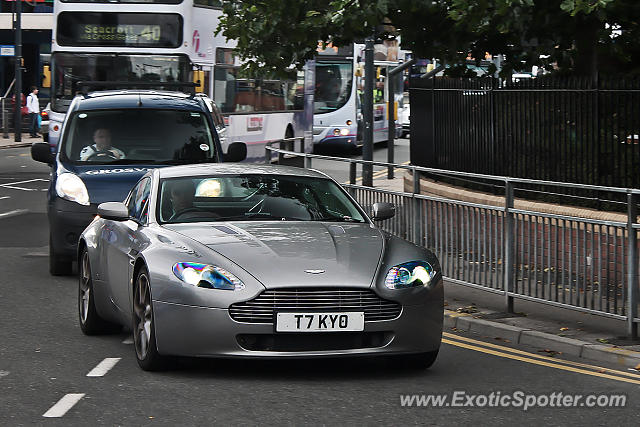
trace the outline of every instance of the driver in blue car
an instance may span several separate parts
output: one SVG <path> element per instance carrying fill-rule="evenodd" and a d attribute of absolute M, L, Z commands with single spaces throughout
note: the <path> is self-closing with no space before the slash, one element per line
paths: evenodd
<path fill-rule="evenodd" d="M 84 147 L 80 153 L 80 161 L 91 161 L 103 159 L 109 159 L 116 160 L 125 158 L 125 153 L 121 150 L 112 146 L 111 141 L 111 133 L 109 129 L 105 128 L 98 128 L 94 131 L 93 138 L 94 144 Z"/>

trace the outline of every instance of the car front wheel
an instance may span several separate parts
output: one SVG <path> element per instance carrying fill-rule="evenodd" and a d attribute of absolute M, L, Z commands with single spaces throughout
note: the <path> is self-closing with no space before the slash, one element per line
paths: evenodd
<path fill-rule="evenodd" d="M 155 329 L 152 302 L 150 289 L 149 274 L 146 267 L 142 267 L 136 276 L 134 284 L 133 307 L 133 329 L 134 345 L 138 364 L 144 371 L 155 371 L 167 368 L 167 359 L 159 354 L 157 349 L 155 337 Z"/>
<path fill-rule="evenodd" d="M 93 335 L 105 333 L 115 332 L 119 330 L 119 326 L 106 321 L 98 315 L 95 305 L 95 296 L 93 286 L 88 250 L 85 248 L 81 254 L 79 266 L 79 280 L 78 303 L 80 327 L 83 333 L 87 335 Z"/>

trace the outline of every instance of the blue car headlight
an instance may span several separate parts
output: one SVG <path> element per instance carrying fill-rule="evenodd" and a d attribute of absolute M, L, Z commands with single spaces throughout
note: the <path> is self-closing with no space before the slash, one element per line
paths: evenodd
<path fill-rule="evenodd" d="M 411 261 L 392 267 L 387 273 L 385 280 L 386 287 L 390 289 L 399 289 L 423 286 L 429 286 L 436 273 L 432 266 L 428 263 L 424 261 Z"/>
<path fill-rule="evenodd" d="M 233 290 L 239 290 L 244 289 L 244 283 L 234 275 L 226 270 L 213 265 L 188 262 L 178 262 L 173 267 L 174 274 L 182 281 L 193 286 L 212 289 Z"/>

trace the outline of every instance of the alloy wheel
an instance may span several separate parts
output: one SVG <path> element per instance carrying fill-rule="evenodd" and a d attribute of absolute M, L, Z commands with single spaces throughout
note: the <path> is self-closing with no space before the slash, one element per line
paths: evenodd
<path fill-rule="evenodd" d="M 142 272 L 137 279 L 134 295 L 134 309 L 135 323 L 134 337 L 136 353 L 139 359 L 145 359 L 148 353 L 151 341 L 152 315 L 151 299 L 150 294 L 148 276 Z"/>
<path fill-rule="evenodd" d="M 88 252 L 85 251 L 82 255 L 80 277 L 80 284 L 79 288 L 80 296 L 79 306 L 81 323 L 85 324 L 87 321 L 89 313 L 89 306 L 91 294 L 91 284 L 90 286 L 91 276 Z"/>

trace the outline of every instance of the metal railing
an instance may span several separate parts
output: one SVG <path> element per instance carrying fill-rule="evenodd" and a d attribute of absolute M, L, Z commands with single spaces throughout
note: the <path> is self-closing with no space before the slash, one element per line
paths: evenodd
<path fill-rule="evenodd" d="M 314 158 L 349 164 L 349 184 L 344 185 L 356 200 L 367 210 L 376 202 L 393 202 L 396 206 L 396 217 L 378 224 L 386 231 L 432 250 L 439 257 L 445 279 L 455 283 L 502 295 L 505 300 L 505 311 L 513 312 L 514 299 L 533 301 L 626 321 L 628 336 L 637 337 L 639 319 L 638 312 L 638 242 L 640 189 L 608 187 L 487 175 L 295 152 L 272 146 L 278 142 L 282 148 L 299 138 L 267 143 L 264 162 L 296 157 L 302 159 L 299 165 L 311 169 Z M 611 214 L 612 219 L 593 219 L 583 210 L 575 208 L 564 209 L 567 213 L 551 213 L 515 198 L 522 186 L 535 185 L 541 188 L 557 187 L 626 194 L 627 216 Z M 475 203 L 436 196 L 421 194 L 421 173 L 439 174 L 457 178 L 480 179 L 494 182 L 505 189 L 501 205 Z M 356 185 L 357 165 L 366 165 L 411 171 L 412 192 L 394 191 Z"/>
<path fill-rule="evenodd" d="M 639 127 L 640 78 L 601 78 L 595 82 L 591 78 L 574 77 L 542 76 L 537 78 L 513 82 L 490 78 L 457 79 L 451 78 L 415 79 L 411 84 L 412 131 L 421 143 L 421 150 L 415 153 L 415 164 L 427 167 L 470 172 L 597 185 L 640 188 L 640 174 L 637 167 L 640 157 Z"/>

